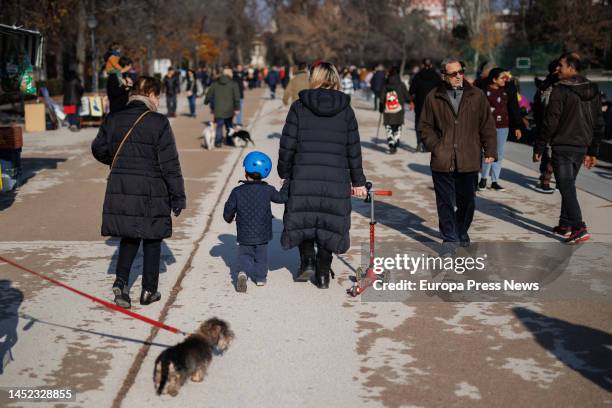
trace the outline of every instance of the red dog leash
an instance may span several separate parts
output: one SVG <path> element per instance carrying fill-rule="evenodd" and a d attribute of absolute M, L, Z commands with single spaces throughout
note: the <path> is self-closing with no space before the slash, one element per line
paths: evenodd
<path fill-rule="evenodd" d="M 24 267 L 10 260 L 0 256 L 0 260 L 19 269 L 35 275 L 56 285 L 64 288 L 88 299 L 98 303 L 109 309 L 120 312 L 134 318 L 149 324 L 173 333 L 186 335 L 186 333 L 178 329 L 147 317 L 123 308 L 109 302 L 88 294 L 47 276 Z"/>

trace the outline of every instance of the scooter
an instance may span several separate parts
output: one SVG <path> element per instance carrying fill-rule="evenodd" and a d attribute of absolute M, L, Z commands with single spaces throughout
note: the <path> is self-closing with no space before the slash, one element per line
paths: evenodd
<path fill-rule="evenodd" d="M 373 267 L 375 255 L 375 219 L 374 196 L 392 196 L 392 191 L 386 190 L 373 190 L 371 182 L 366 182 L 365 186 L 367 190 L 367 194 L 365 200 L 366 203 L 370 203 L 370 227 L 369 258 L 369 263 L 364 276 L 362 267 L 359 267 L 356 271 L 355 280 L 352 287 L 347 290 L 347 294 L 353 297 L 355 297 L 363 293 L 369 286 L 373 285 L 375 281 L 379 280 L 388 281 L 389 277 L 387 271 L 381 276 L 375 273 Z"/>

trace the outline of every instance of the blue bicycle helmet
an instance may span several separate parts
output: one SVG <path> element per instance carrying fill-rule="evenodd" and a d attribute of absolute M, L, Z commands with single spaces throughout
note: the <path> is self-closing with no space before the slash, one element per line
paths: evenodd
<path fill-rule="evenodd" d="M 272 162 L 269 156 L 262 152 L 258 151 L 251 152 L 244 158 L 243 165 L 247 173 L 259 173 L 262 179 L 266 178 L 270 174 L 272 167 Z"/>

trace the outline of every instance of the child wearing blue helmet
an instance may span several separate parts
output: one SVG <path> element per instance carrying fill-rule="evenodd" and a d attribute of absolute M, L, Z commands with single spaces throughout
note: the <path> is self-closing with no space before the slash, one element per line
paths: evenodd
<path fill-rule="evenodd" d="M 258 151 L 253 151 L 246 156 L 243 162 L 246 180 L 240 180 L 240 185 L 234 188 L 225 204 L 223 216 L 226 222 L 231 223 L 236 217 L 237 232 L 239 273 L 237 278 L 236 291 L 241 292 L 246 292 L 248 276 L 259 286 L 265 285 L 268 271 L 267 254 L 267 244 L 272 238 L 272 221 L 271 202 L 278 203 L 286 203 L 288 199 L 288 183 L 284 184 L 280 191 L 263 181 L 270 173 L 272 166 L 272 161 L 266 154 Z"/>

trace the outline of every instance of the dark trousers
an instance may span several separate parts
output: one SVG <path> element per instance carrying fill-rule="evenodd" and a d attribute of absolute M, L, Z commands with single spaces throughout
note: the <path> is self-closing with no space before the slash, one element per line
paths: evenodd
<path fill-rule="evenodd" d="M 548 147 L 544 151 L 541 157 L 540 165 L 539 169 L 540 173 L 540 179 L 541 184 L 548 186 L 550 183 L 552 178 L 553 172 L 552 163 Z"/>
<path fill-rule="evenodd" d="M 193 94 L 187 98 L 188 100 L 190 112 L 190 114 L 193 117 L 197 116 L 196 115 L 196 97 L 195 93 Z"/>
<path fill-rule="evenodd" d="M 329 251 L 321 246 L 317 244 L 317 250 L 315 254 L 315 240 L 304 240 L 299 246 L 300 256 L 302 260 L 307 259 L 315 259 L 317 264 L 325 270 L 330 268 L 333 258 L 333 254 Z"/>
<path fill-rule="evenodd" d="M 561 210 L 559 225 L 567 227 L 578 228 L 583 224 L 581 209 L 577 197 L 575 181 L 585 156 L 585 152 L 559 150 L 553 149 L 552 154 L 552 164 L 557 186 L 561 194 L 562 199 Z"/>
<path fill-rule="evenodd" d="M 468 231 L 472 221 L 475 209 L 475 189 L 478 176 L 477 172 L 460 173 L 456 171 L 452 173 L 438 172 L 432 171 L 432 175 L 434 186 L 439 223 L 439 229 L 444 242 L 452 242 L 469 241 Z"/>
<path fill-rule="evenodd" d="M 380 92 L 373 91 L 374 93 L 374 109 L 376 112 L 379 108 L 380 98 Z"/>
<path fill-rule="evenodd" d="M 276 85 L 276 84 L 274 85 L 269 85 L 269 87 L 271 94 L 271 99 L 275 99 Z"/>
<path fill-rule="evenodd" d="M 143 289 L 153 293 L 157 291 L 158 285 L 161 248 L 162 239 L 143 239 L 143 245 L 144 259 L 143 268 L 142 285 Z M 141 238 L 121 238 L 119 250 L 119 254 L 116 271 L 116 279 L 126 284 L 129 282 L 129 278 L 131 267 L 140 245 Z"/>
<path fill-rule="evenodd" d="M 177 96 L 175 95 L 168 95 L 167 93 L 166 97 L 167 107 L 168 114 L 171 115 L 175 114 L 177 107 Z"/>
<path fill-rule="evenodd" d="M 267 259 L 268 253 L 268 248 L 267 244 L 253 245 L 244 245 L 240 244 L 238 248 L 238 261 L 239 267 L 238 272 L 245 272 L 254 282 L 265 281 L 268 273 L 268 263 Z"/>
<path fill-rule="evenodd" d="M 415 110 L 415 130 L 417 143 L 417 147 L 422 144 L 422 136 L 419 124 L 420 118 L 420 110 L 418 114 L 417 114 Z"/>
<path fill-rule="evenodd" d="M 216 131 L 215 138 L 215 144 L 221 144 L 223 141 L 223 128 L 225 127 L 227 135 L 229 135 L 229 131 L 233 126 L 233 118 L 215 118 Z M 229 138 L 226 140 L 226 144 L 233 145 L 233 143 Z"/>

